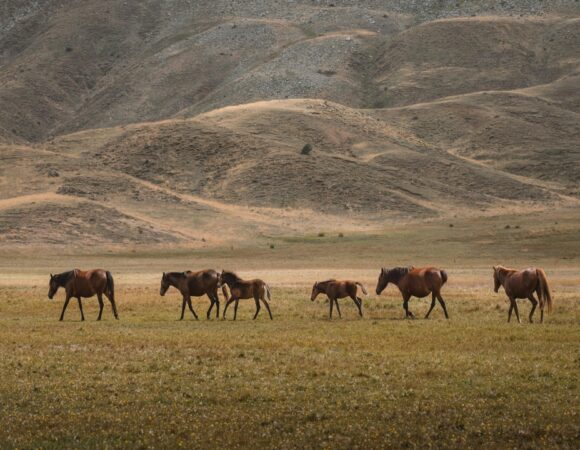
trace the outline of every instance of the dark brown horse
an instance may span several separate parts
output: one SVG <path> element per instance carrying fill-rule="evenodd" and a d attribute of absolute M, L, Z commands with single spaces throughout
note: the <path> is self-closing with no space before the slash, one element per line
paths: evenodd
<path fill-rule="evenodd" d="M 409 300 L 412 296 L 423 298 L 432 293 L 432 300 L 430 308 L 425 317 L 427 319 L 435 306 L 437 299 L 442 306 L 446 319 L 449 318 L 444 300 L 441 295 L 441 289 L 448 279 L 446 271 L 432 267 L 418 268 L 412 267 L 396 267 L 392 269 L 382 268 L 378 281 L 376 292 L 378 296 L 387 287 L 388 283 L 393 283 L 398 287 L 403 297 L 403 306 L 405 310 L 405 318 L 414 318 L 413 313 L 409 311 L 408 304 Z"/>
<path fill-rule="evenodd" d="M 192 306 L 191 300 L 191 296 L 197 297 L 207 295 L 210 301 L 210 306 L 207 312 L 207 319 L 209 319 L 212 308 L 216 305 L 216 318 L 219 318 L 219 309 L 220 305 L 219 301 L 218 292 L 219 274 L 214 270 L 208 269 L 199 271 L 173 272 L 163 273 L 161 280 L 160 295 L 164 296 L 170 286 L 175 287 L 182 295 L 183 299 L 180 319 L 183 321 L 186 303 L 197 321 L 198 317 Z M 223 287 L 223 294 L 227 300 L 227 290 Z"/>
<path fill-rule="evenodd" d="M 497 293 L 502 285 L 510 301 L 510 305 L 508 313 L 508 324 L 511 320 L 512 310 L 515 310 L 516 317 L 519 323 L 521 323 L 517 304 L 517 299 L 529 299 L 532 304 L 532 308 L 529 317 L 530 324 L 533 322 L 533 315 L 538 303 L 532 294 L 535 292 L 539 300 L 541 312 L 541 323 L 543 323 L 544 315 L 544 307 L 547 303 L 549 313 L 552 309 L 553 301 L 546 275 L 543 269 L 530 268 L 520 271 L 499 266 L 494 266 L 494 291 Z"/>
<path fill-rule="evenodd" d="M 99 303 L 99 314 L 97 320 L 101 320 L 104 304 L 102 296 L 105 295 L 110 301 L 115 318 L 118 319 L 118 315 L 115 302 L 114 287 L 114 283 L 113 278 L 110 272 L 100 269 L 85 271 L 76 269 L 69 271 L 54 275 L 50 275 L 48 298 L 52 300 L 60 286 L 65 288 L 66 296 L 60 319 L 62 321 L 70 299 L 73 297 L 77 298 L 81 314 L 81 320 L 85 321 L 82 305 L 81 298 L 88 298 L 96 295 Z"/>
<path fill-rule="evenodd" d="M 330 279 L 325 281 L 314 283 L 311 295 L 311 300 L 314 301 L 319 294 L 323 293 L 327 295 L 330 305 L 330 310 L 329 315 L 332 319 L 333 307 L 335 303 L 340 318 L 341 316 L 338 300 L 340 298 L 350 297 L 358 308 L 359 315 L 363 317 L 362 308 L 362 299 L 357 296 L 357 286 L 361 287 L 362 291 L 366 296 L 367 292 L 365 288 L 360 282 L 355 281 Z"/>
<path fill-rule="evenodd" d="M 227 271 L 222 271 L 220 278 L 220 286 L 225 284 L 230 288 L 231 296 L 224 307 L 223 318 L 225 319 L 228 306 L 235 301 L 234 318 L 236 321 L 238 305 L 240 299 L 247 299 L 254 298 L 256 306 L 256 311 L 253 319 L 256 319 L 261 308 L 260 301 L 262 301 L 267 308 L 271 321 L 273 318 L 268 301 L 272 301 L 269 287 L 264 281 L 259 279 L 247 280 L 243 280 L 234 273 Z"/>

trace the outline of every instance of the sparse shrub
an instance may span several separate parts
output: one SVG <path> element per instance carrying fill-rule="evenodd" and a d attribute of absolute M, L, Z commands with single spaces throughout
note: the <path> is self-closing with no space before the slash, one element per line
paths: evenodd
<path fill-rule="evenodd" d="M 506 224 L 504 228 L 506 229 L 510 229 L 511 227 L 509 224 L 507 226 Z"/>
<path fill-rule="evenodd" d="M 68 45 L 65 49 L 66 52 L 72 52 L 73 50 L 73 48 L 69 46 Z"/>
<path fill-rule="evenodd" d="M 336 71 L 328 69 L 320 69 L 316 72 L 325 76 L 330 77 L 336 75 Z"/>
<path fill-rule="evenodd" d="M 275 245 L 273 244 L 269 244 L 269 248 L 271 249 L 275 249 Z"/>
<path fill-rule="evenodd" d="M 517 229 L 520 229 L 520 225 L 517 225 L 513 228 Z"/>
<path fill-rule="evenodd" d="M 344 235 L 341 231 L 338 235 L 339 238 L 343 238 L 344 236 Z"/>
<path fill-rule="evenodd" d="M 301 154 L 304 155 L 308 155 L 312 152 L 313 148 L 311 144 L 307 143 L 308 144 L 305 144 L 301 150 Z"/>
<path fill-rule="evenodd" d="M 325 235 L 325 233 L 321 232 L 319 232 L 318 235 L 318 237 L 324 237 Z"/>
<path fill-rule="evenodd" d="M 454 226 L 453 222 L 452 224 L 451 222 L 449 225 L 450 228 L 453 228 Z"/>

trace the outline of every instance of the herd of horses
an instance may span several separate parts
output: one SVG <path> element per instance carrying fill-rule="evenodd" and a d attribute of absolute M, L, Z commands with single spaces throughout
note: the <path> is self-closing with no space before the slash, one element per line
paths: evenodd
<path fill-rule="evenodd" d="M 224 320 L 229 305 L 234 302 L 234 320 L 236 319 L 239 301 L 243 299 L 255 299 L 256 310 L 253 318 L 256 319 L 261 309 L 261 302 L 265 306 L 271 320 L 273 319 L 269 303 L 271 299 L 270 287 L 261 279 L 244 280 L 234 273 L 229 271 L 218 272 L 212 269 L 207 270 L 163 273 L 161 278 L 160 295 L 164 296 L 170 287 L 177 289 L 182 295 L 181 319 L 183 321 L 186 305 L 197 320 L 198 316 L 192 306 L 191 298 L 207 295 L 211 303 L 206 315 L 209 320 L 213 308 L 216 307 L 216 318 L 219 318 L 220 306 L 218 292 L 221 287 L 226 302 L 223 312 Z M 438 301 L 442 308 L 446 319 L 450 319 L 441 291 L 448 278 L 446 271 L 433 267 L 410 267 L 381 268 L 375 293 L 379 296 L 389 283 L 396 285 L 401 293 L 406 318 L 415 318 L 414 314 L 409 310 L 408 302 L 413 297 L 424 298 L 431 294 L 431 305 L 425 317 L 427 319 Z M 553 302 L 546 274 L 542 269 L 530 268 L 520 271 L 500 266 L 493 266 L 494 291 L 497 293 L 502 285 L 510 302 L 508 318 L 509 323 L 514 310 L 517 320 L 521 323 L 516 299 L 529 299 L 532 304 L 529 321 L 533 323 L 533 316 L 538 303 L 541 311 L 541 323 L 544 318 L 544 307 L 551 311 Z M 101 320 L 104 304 L 103 295 L 110 301 L 115 320 L 119 318 L 115 301 L 114 281 L 111 272 L 100 269 L 84 271 L 77 269 L 50 276 L 48 298 L 52 299 L 60 287 L 64 288 L 66 294 L 60 320 L 64 320 L 64 315 L 71 298 L 77 298 L 82 320 L 84 320 L 82 298 L 97 296 L 99 307 L 99 314 L 97 320 Z M 357 295 L 359 287 L 365 296 L 368 290 L 358 281 L 331 279 L 314 283 L 310 297 L 313 302 L 320 293 L 328 296 L 331 319 L 335 305 L 340 318 L 341 316 L 338 300 L 349 297 L 355 304 L 362 318 L 362 299 Z"/>

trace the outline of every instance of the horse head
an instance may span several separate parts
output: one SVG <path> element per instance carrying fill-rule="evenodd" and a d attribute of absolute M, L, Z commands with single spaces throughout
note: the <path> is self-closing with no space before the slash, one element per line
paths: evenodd
<path fill-rule="evenodd" d="M 314 301 L 318 295 L 322 292 L 322 290 L 318 282 L 315 282 L 313 286 L 312 292 L 311 295 L 311 301 Z"/>
<path fill-rule="evenodd" d="M 228 283 L 229 275 L 231 273 L 224 270 L 222 270 L 218 277 L 218 288 L 221 288 L 223 285 Z"/>
<path fill-rule="evenodd" d="M 160 296 L 164 296 L 170 285 L 168 276 L 164 271 L 161 279 L 160 292 Z"/>
<path fill-rule="evenodd" d="M 500 287 L 501 287 L 500 272 L 500 270 L 501 266 L 493 266 L 494 274 L 494 292 L 496 293 L 498 292 Z"/>
<path fill-rule="evenodd" d="M 385 268 L 382 268 L 379 276 L 377 285 L 376 290 L 376 295 L 380 295 L 382 291 L 386 288 L 390 280 L 389 277 L 389 272 L 391 271 Z"/>
<path fill-rule="evenodd" d="M 59 287 L 58 279 L 56 275 L 50 274 L 49 289 L 48 294 L 48 298 L 52 300 L 57 291 Z"/>

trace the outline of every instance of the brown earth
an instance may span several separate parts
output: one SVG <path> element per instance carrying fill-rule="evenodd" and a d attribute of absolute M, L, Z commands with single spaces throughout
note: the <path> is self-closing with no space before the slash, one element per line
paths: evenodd
<path fill-rule="evenodd" d="M 0 242 L 5 246 L 66 244 L 71 236 L 84 245 L 211 245 L 260 236 L 317 232 L 321 230 L 369 230 L 384 227 L 384 223 L 426 220 L 444 217 L 507 214 L 520 210 L 578 209 L 580 172 L 580 9 L 577 1 L 499 1 L 463 2 L 343 1 L 327 2 L 189 1 L 6 1 L 0 7 Z M 300 154 L 305 143 L 313 147 L 309 155 Z"/>

